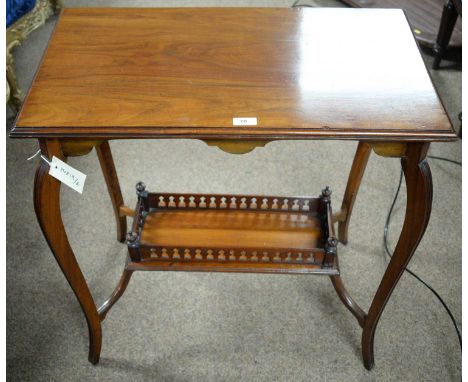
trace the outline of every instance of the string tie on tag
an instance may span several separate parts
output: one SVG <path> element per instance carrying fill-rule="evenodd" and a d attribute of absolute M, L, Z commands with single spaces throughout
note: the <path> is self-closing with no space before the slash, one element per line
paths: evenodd
<path fill-rule="evenodd" d="M 52 166 L 52 164 L 45 156 L 41 154 L 40 156 L 42 160 L 43 160 L 50 166 Z M 29 158 L 27 158 L 28 161 L 34 159 L 37 155 L 41 153 L 41 150 L 38 150 L 34 155 Z"/>

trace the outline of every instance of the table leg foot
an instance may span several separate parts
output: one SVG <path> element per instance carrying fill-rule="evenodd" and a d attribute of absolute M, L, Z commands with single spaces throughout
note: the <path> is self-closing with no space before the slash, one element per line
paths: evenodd
<path fill-rule="evenodd" d="M 90 340 L 88 358 L 89 362 L 94 365 L 98 364 L 100 359 L 100 355 L 102 343 L 102 333 L 100 329 L 99 332 L 98 332 L 91 334 L 91 331 L 90 334 Z"/>
<path fill-rule="evenodd" d="M 80 304 L 88 325 L 89 335 L 89 359 L 91 363 L 98 363 L 100 354 L 102 339 L 101 323 L 91 294 L 69 242 L 62 220 L 60 206 L 60 190 L 61 182 L 47 174 L 50 167 L 45 161 L 41 161 L 36 172 L 34 187 L 34 205 L 39 224 L 51 250 L 57 262 Z M 62 160 L 66 160 L 61 150 L 61 146 L 59 140 L 40 140 L 40 146 L 43 155 L 49 158 L 55 156 Z"/>
<path fill-rule="evenodd" d="M 429 166 L 425 158 L 429 147 L 429 143 L 408 143 L 405 155 L 401 160 L 407 187 L 407 203 L 404 224 L 395 250 L 372 302 L 364 325 L 362 337 L 362 350 L 364 365 L 369 370 L 374 366 L 374 337 L 377 324 L 389 298 L 411 258 L 424 234 L 430 217 L 432 202 L 432 180 Z"/>
<path fill-rule="evenodd" d="M 368 161 L 371 151 L 371 146 L 367 143 L 363 142 L 359 142 L 353 162 L 344 196 L 341 209 L 344 213 L 344 220 L 338 222 L 338 238 L 343 244 L 347 244 L 348 240 L 348 228 L 354 204 Z"/>
<path fill-rule="evenodd" d="M 108 141 L 105 141 L 96 147 L 96 150 L 101 167 L 113 207 L 116 219 L 117 229 L 117 240 L 123 243 L 125 241 L 125 237 L 127 230 L 127 226 L 126 217 L 121 215 L 120 211 L 120 207 L 124 206 L 123 198 L 121 192 L 116 170 Z"/>

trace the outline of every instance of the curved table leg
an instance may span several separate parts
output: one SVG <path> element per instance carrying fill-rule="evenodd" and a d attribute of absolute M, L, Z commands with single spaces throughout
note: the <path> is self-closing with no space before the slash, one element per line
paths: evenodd
<path fill-rule="evenodd" d="M 107 314 L 114 304 L 118 301 L 125 291 L 127 287 L 131 277 L 133 273 L 133 270 L 124 269 L 120 280 L 118 284 L 112 293 L 109 297 L 98 310 L 99 316 L 101 321 L 103 321 Z"/>
<path fill-rule="evenodd" d="M 34 201 L 35 211 L 41 228 L 51 250 L 62 271 L 76 296 L 86 318 L 89 332 L 89 361 L 94 364 L 98 363 L 101 349 L 102 335 L 100 319 L 92 296 L 68 240 L 61 216 L 60 205 L 60 190 L 61 182 L 48 175 L 49 165 L 42 160 L 36 172 L 34 187 Z M 53 155 L 60 159 L 64 160 L 59 140 L 40 140 L 41 153 L 51 159 Z"/>
<path fill-rule="evenodd" d="M 123 199 L 112 155 L 108 141 L 105 141 L 96 147 L 96 150 L 109 193 L 112 203 L 116 219 L 117 227 L 117 240 L 124 243 L 127 229 L 126 217 L 120 215 L 120 207 L 124 206 Z"/>
<path fill-rule="evenodd" d="M 353 207 L 361 182 L 371 151 L 371 146 L 367 143 L 363 142 L 359 142 L 349 176 L 347 185 L 343 199 L 341 210 L 344 214 L 344 220 L 338 222 L 338 239 L 344 244 L 346 244 L 348 240 L 348 227 Z"/>
<path fill-rule="evenodd" d="M 416 249 L 426 229 L 430 215 L 432 203 L 432 180 L 429 166 L 425 158 L 429 147 L 429 143 L 408 143 L 405 154 L 401 160 L 407 187 L 407 202 L 405 219 L 401 233 L 393 255 L 386 270 L 370 307 L 365 323 L 362 336 L 362 352 L 365 367 L 370 370 L 374 364 L 374 335 L 380 317 L 390 296 Z"/>

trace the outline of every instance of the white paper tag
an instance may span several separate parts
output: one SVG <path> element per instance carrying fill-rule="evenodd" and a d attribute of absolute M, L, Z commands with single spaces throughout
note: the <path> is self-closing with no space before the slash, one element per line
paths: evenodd
<path fill-rule="evenodd" d="M 50 165 L 49 175 L 54 177 L 74 190 L 82 194 L 86 177 L 86 175 L 70 166 L 68 164 L 53 156 Z"/>
<path fill-rule="evenodd" d="M 255 117 L 243 117 L 241 118 L 233 118 L 233 126 L 256 126 L 257 124 L 257 118 Z"/>

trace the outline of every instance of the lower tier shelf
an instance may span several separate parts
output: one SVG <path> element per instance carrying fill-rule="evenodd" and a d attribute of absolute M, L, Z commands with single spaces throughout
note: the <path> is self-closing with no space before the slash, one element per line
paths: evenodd
<path fill-rule="evenodd" d="M 206 272 L 246 273 L 263 273 L 286 274 L 311 274 L 335 276 L 340 275 L 337 262 L 332 267 L 322 268 L 321 265 L 311 264 L 274 264 L 270 263 L 266 264 L 258 263 L 236 262 L 219 262 L 201 261 L 197 262 L 165 261 L 132 262 L 130 258 L 125 269 L 137 271 L 179 271 Z"/>
<path fill-rule="evenodd" d="M 140 183 L 137 187 L 139 198 L 132 230 L 127 236 L 129 251 L 127 269 L 138 270 L 153 270 L 276 273 L 295 273 L 339 275 L 336 246 L 331 219 L 330 192 L 328 188 L 324 190 L 320 198 L 295 197 L 291 198 L 278 197 L 224 195 L 174 194 L 148 193 Z"/>

